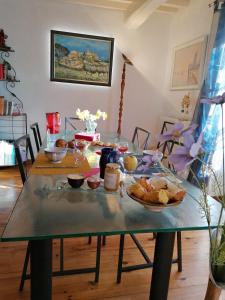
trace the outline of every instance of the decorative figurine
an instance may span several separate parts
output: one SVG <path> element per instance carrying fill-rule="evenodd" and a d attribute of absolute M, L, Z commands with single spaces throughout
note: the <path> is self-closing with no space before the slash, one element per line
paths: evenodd
<path fill-rule="evenodd" d="M 0 29 L 0 47 L 7 47 L 5 43 L 5 39 L 6 40 L 8 36 L 5 34 L 3 29 Z"/>
<path fill-rule="evenodd" d="M 185 94 L 182 100 L 181 107 L 182 107 L 181 112 L 187 115 L 188 114 L 189 114 L 190 98 L 190 94 L 189 92 L 186 96 Z"/>

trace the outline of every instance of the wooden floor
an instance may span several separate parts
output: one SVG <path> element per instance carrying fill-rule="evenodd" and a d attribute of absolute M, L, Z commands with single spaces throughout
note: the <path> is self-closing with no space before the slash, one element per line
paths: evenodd
<path fill-rule="evenodd" d="M 121 285 L 116 284 L 116 275 L 118 252 L 118 237 L 108 237 L 106 246 L 102 249 L 100 280 L 98 284 L 93 284 L 94 274 L 67 276 L 53 279 L 53 300 L 81 300 L 85 299 L 118 300 L 143 300 L 148 299 L 151 274 L 150 269 L 127 273 L 123 273 Z M 193 300 L 204 299 L 208 277 L 208 237 L 207 232 L 187 232 L 182 234 L 183 254 L 183 273 L 177 273 L 177 265 L 173 265 L 172 269 L 169 293 L 169 300 Z M 16 243 L 0 243 L 0 300 L 24 300 L 29 299 L 29 281 L 27 281 L 23 292 L 18 292 L 18 289 L 26 246 L 26 242 L 20 242 Z M 21 183 L 18 170 L 10 168 L 11 169 L 0 169 L 0 229 L 3 229 L 6 221 L 21 189 Z M 72 267 L 79 267 L 92 266 L 95 259 L 95 254 L 96 238 L 91 245 L 88 245 L 87 238 L 77 238 L 65 240 L 65 266 L 69 268 Z M 142 263 L 143 260 L 131 240 L 127 236 L 125 249 L 124 264 Z M 145 248 L 152 257 L 155 242 L 151 240 L 151 235 L 145 234 L 139 236 Z M 54 239 L 54 268 L 57 269 L 59 264 L 58 258 L 59 252 L 58 241 Z M 220 299 L 225 300 L 224 293 Z"/>

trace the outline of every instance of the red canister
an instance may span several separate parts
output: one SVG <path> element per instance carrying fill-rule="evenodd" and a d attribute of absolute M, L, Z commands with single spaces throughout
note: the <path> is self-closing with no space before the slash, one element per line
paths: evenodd
<path fill-rule="evenodd" d="M 49 113 L 46 113 L 46 120 L 47 122 L 46 126 L 46 130 L 49 131 L 50 134 L 55 134 L 59 133 L 60 129 L 61 121 L 60 113 L 58 112 L 53 112 Z"/>

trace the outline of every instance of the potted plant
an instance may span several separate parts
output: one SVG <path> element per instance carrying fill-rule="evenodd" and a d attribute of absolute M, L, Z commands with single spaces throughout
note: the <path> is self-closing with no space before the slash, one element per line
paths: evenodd
<path fill-rule="evenodd" d="M 193 124 L 185 130 L 182 123 L 177 123 L 167 132 L 159 136 L 159 141 L 164 142 L 175 140 L 181 143 L 168 157 L 169 162 L 178 173 L 184 171 L 188 168 L 189 173 L 196 184 L 197 184 L 201 191 L 201 197 L 195 199 L 198 203 L 206 219 L 208 226 L 210 245 L 210 255 L 209 259 L 210 265 L 210 278 L 215 285 L 221 289 L 225 289 L 225 222 L 223 218 L 223 214 L 225 205 L 225 181 L 224 142 L 223 113 L 223 105 L 225 102 L 225 93 L 222 95 L 211 99 L 207 98 L 201 99 L 201 103 L 206 103 L 210 105 L 221 105 L 222 125 L 221 133 L 222 141 L 222 171 L 220 175 L 214 170 L 211 164 L 204 160 L 205 155 L 211 155 L 204 147 L 204 128 L 196 140 L 193 135 L 197 126 Z M 209 202 L 209 195 L 208 186 L 209 180 L 213 182 L 214 194 L 221 205 L 221 207 L 216 226 L 212 229 L 211 218 L 212 211 Z M 173 174 L 170 170 L 166 169 L 167 172 L 171 172 Z M 165 168 L 163 164 L 161 168 Z"/>

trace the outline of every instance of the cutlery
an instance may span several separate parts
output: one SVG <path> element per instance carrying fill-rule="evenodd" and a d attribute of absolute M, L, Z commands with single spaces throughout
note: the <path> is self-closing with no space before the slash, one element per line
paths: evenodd
<path fill-rule="evenodd" d="M 79 168 L 76 166 L 44 166 L 38 165 L 40 166 L 35 166 L 35 168 Z"/>

